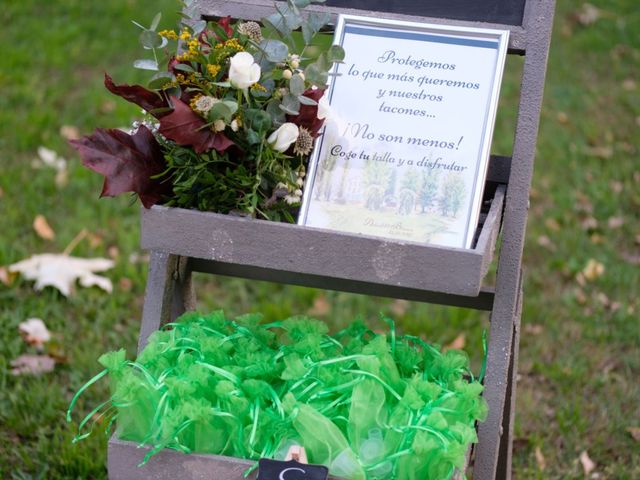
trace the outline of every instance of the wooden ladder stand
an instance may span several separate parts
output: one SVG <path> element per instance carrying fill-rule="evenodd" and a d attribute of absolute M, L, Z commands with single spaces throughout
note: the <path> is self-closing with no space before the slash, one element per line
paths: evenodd
<path fill-rule="evenodd" d="M 464 307 L 491 312 L 484 396 L 490 408 L 487 420 L 479 425 L 479 440 L 472 458 L 474 480 L 505 479 L 511 478 L 512 441 L 520 320 L 522 305 L 522 257 L 533 165 L 555 0 L 411 0 L 388 2 L 381 0 L 329 0 L 324 4 L 313 4 L 309 10 L 342 13 L 432 23 L 510 29 L 509 54 L 525 55 L 512 157 L 491 156 L 485 195 L 487 207 L 481 217 L 474 248 L 467 249 L 411 244 L 285 224 L 158 206 L 142 211 L 142 247 L 150 251 L 150 263 L 138 349 L 142 350 L 150 334 L 195 305 L 190 273 L 194 271 Z M 110 439 L 108 465 L 110 479 L 209 478 L 223 480 L 240 480 L 250 462 L 233 458 L 162 451 L 145 466 L 136 468 L 146 452 L 133 443 Z M 273 13 L 273 0 L 195 0 L 203 18 L 211 19 L 226 16 L 256 21 Z M 500 229 L 501 233 L 495 289 L 481 285 L 490 264 Z"/>

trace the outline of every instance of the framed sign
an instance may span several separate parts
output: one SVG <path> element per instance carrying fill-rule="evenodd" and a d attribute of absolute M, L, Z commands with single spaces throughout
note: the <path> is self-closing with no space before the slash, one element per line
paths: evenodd
<path fill-rule="evenodd" d="M 344 63 L 337 66 L 327 94 L 331 107 L 323 135 L 317 141 L 312 158 L 298 224 L 362 234 L 461 248 L 470 248 L 479 215 L 500 86 L 508 42 L 508 31 L 434 25 L 341 15 L 338 20 L 334 42 L 343 46 L 346 52 Z"/>

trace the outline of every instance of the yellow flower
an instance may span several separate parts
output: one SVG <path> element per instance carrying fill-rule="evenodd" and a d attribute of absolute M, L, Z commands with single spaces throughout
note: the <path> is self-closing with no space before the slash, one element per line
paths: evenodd
<path fill-rule="evenodd" d="M 161 36 L 169 40 L 176 40 L 179 38 L 174 30 L 164 30 L 157 33 Z"/>
<path fill-rule="evenodd" d="M 218 65 L 208 64 L 206 68 L 209 75 L 213 77 L 217 76 L 220 71 L 221 67 Z"/>
<path fill-rule="evenodd" d="M 191 33 L 186 30 L 183 30 L 179 36 L 180 40 L 186 41 L 190 39 L 192 35 L 191 34 Z"/>

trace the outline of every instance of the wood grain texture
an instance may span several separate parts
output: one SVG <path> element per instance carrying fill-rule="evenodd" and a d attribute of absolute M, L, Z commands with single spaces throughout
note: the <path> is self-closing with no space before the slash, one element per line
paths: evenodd
<path fill-rule="evenodd" d="M 299 284 L 300 280 L 287 282 L 287 277 L 298 278 L 310 277 L 316 287 L 334 289 L 337 282 L 368 287 L 368 292 L 379 290 L 380 295 L 386 287 L 437 292 L 473 297 L 478 295 L 483 275 L 483 265 L 490 263 L 491 248 L 487 248 L 483 239 L 482 249 L 450 248 L 364 236 L 302 226 L 242 218 L 205 212 L 155 206 L 148 210 L 142 209 L 142 248 L 215 262 L 218 271 L 228 275 L 255 278 L 263 274 L 274 281 Z M 481 239 L 495 238 L 499 229 L 500 215 L 488 216 L 482 228 L 488 232 Z"/>
<path fill-rule="evenodd" d="M 339 7 L 414 15 L 426 17 L 435 17 L 459 20 L 468 20 L 511 25 L 522 25 L 524 12 L 525 0 L 431 0 L 427 1 L 423 0 L 327 0 L 326 5 Z"/>

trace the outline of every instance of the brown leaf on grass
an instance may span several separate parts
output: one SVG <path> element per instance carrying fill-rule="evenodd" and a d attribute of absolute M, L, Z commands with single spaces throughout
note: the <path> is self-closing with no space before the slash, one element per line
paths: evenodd
<path fill-rule="evenodd" d="M 17 275 L 16 273 L 10 271 L 7 267 L 3 266 L 1 267 L 0 268 L 0 282 L 6 286 L 11 286 Z"/>
<path fill-rule="evenodd" d="M 545 235 L 543 235 L 538 237 L 537 241 L 538 245 L 539 245 L 551 251 L 555 251 L 556 247 L 554 243 L 550 240 L 550 238 Z"/>
<path fill-rule="evenodd" d="M 74 126 L 68 125 L 63 125 L 60 129 L 60 135 L 66 140 L 78 140 L 81 136 L 78 128 Z"/>
<path fill-rule="evenodd" d="M 443 349 L 443 351 L 452 350 L 460 350 L 465 348 L 466 342 L 466 338 L 465 333 L 460 333 L 450 344 L 446 345 Z"/>
<path fill-rule="evenodd" d="M 526 323 L 528 324 L 525 324 L 523 329 L 525 333 L 532 335 L 539 335 L 543 333 L 544 332 L 544 328 L 542 325 L 538 324 L 532 324 Z"/>
<path fill-rule="evenodd" d="M 409 306 L 409 302 L 407 300 L 397 299 L 392 302 L 390 309 L 395 316 L 400 317 L 405 315 L 407 311 Z"/>
<path fill-rule="evenodd" d="M 536 446 L 534 453 L 535 455 L 536 461 L 538 468 L 540 471 L 544 471 L 546 468 L 546 460 L 539 446 Z"/>
<path fill-rule="evenodd" d="M 109 257 L 114 260 L 118 260 L 120 256 L 120 251 L 118 247 L 114 245 L 112 245 L 108 247 L 107 252 Z"/>
<path fill-rule="evenodd" d="M 609 218 L 607 223 L 609 228 L 612 229 L 617 229 L 621 227 L 625 224 L 625 219 L 621 216 L 617 216 L 619 217 L 611 217 Z"/>
<path fill-rule="evenodd" d="M 556 219 L 552 218 L 547 218 L 545 221 L 545 225 L 549 230 L 554 231 L 558 231 L 562 228 L 561 227 L 559 223 Z"/>
<path fill-rule="evenodd" d="M 223 152 L 234 144 L 231 140 L 222 133 L 213 132 L 206 124 L 203 118 L 198 115 L 186 104 L 176 97 L 171 97 L 173 104 L 173 111 L 161 117 L 160 122 L 159 133 L 181 145 L 186 146 L 193 146 L 195 153 L 202 153 L 214 149 L 219 152 Z"/>
<path fill-rule="evenodd" d="M 557 113 L 557 119 L 560 124 L 566 124 L 569 122 L 569 118 L 567 114 L 565 112 L 561 111 Z"/>
<path fill-rule="evenodd" d="M 624 261 L 631 265 L 636 266 L 640 266 L 640 254 L 632 254 L 624 252 L 620 255 Z"/>
<path fill-rule="evenodd" d="M 133 281 L 130 279 L 126 277 L 122 277 L 118 282 L 119 289 L 125 292 L 130 292 L 133 287 Z"/>
<path fill-rule="evenodd" d="M 165 160 L 159 145 L 151 131 L 144 126 L 140 126 L 135 134 L 131 135 L 116 129 L 96 129 L 94 134 L 69 143 L 80 153 L 84 166 L 103 175 L 105 179 L 101 196 L 114 196 L 126 192 L 132 192 L 137 193 L 144 207 L 149 208 L 170 192 L 172 187 L 166 179 L 158 178 L 150 178 L 161 174 L 166 168 Z"/>
<path fill-rule="evenodd" d="M 331 310 L 331 306 L 324 295 L 319 295 L 314 298 L 313 306 L 308 310 L 308 314 L 312 316 L 324 316 L 328 314 Z"/>
<path fill-rule="evenodd" d="M 87 233 L 87 238 L 89 242 L 90 248 L 94 249 L 102 245 L 104 242 L 103 237 L 98 234 L 90 232 Z"/>
<path fill-rule="evenodd" d="M 580 24 L 584 26 L 588 26 L 593 24 L 600 18 L 601 14 L 600 10 L 596 7 L 588 3 L 584 3 L 581 7 L 576 13 L 576 18 Z"/>
<path fill-rule="evenodd" d="M 610 181 L 609 185 L 612 191 L 617 194 L 621 193 L 624 189 L 624 183 L 616 180 L 611 180 L 613 181 Z"/>
<path fill-rule="evenodd" d="M 579 455 L 579 460 L 582 466 L 585 475 L 589 475 L 595 468 L 596 467 L 595 463 L 591 460 L 587 452 L 588 451 L 584 451 Z"/>
<path fill-rule="evenodd" d="M 623 81 L 622 86 L 624 90 L 629 91 L 633 91 L 638 87 L 634 79 L 628 78 Z"/>
<path fill-rule="evenodd" d="M 22 375 L 39 375 L 43 373 L 47 373 L 53 371 L 55 364 L 55 360 L 47 355 L 30 355 L 24 354 L 11 361 L 11 374 L 15 376 Z"/>
<path fill-rule="evenodd" d="M 593 259 L 589 259 L 585 267 L 581 272 L 585 280 L 589 281 L 593 281 L 603 275 L 605 271 L 605 266 L 601 263 Z"/>
<path fill-rule="evenodd" d="M 33 227 L 36 233 L 40 238 L 51 241 L 55 239 L 55 233 L 43 215 L 39 214 L 34 218 Z"/>
<path fill-rule="evenodd" d="M 612 146 L 609 145 L 605 146 L 596 146 L 587 148 L 585 153 L 590 156 L 603 159 L 611 159 L 614 154 L 614 150 Z"/>
<path fill-rule="evenodd" d="M 627 427 L 626 430 L 636 442 L 640 442 L 640 427 Z"/>

